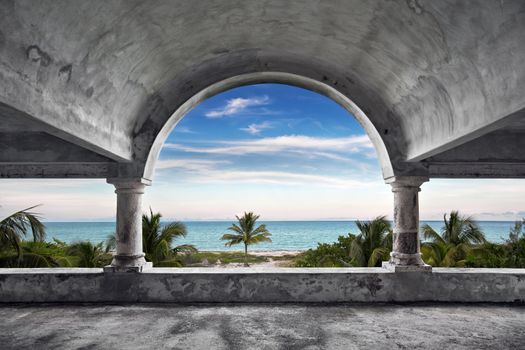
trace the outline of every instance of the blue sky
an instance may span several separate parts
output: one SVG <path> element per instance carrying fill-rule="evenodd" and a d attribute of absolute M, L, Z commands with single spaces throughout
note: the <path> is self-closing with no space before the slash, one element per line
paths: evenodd
<path fill-rule="evenodd" d="M 152 186 L 146 189 L 144 208 L 150 207 L 163 213 L 166 218 L 182 220 L 230 219 L 244 211 L 255 211 L 267 220 L 366 219 L 379 215 L 390 215 L 392 211 L 392 196 L 389 186 L 384 184 L 374 148 L 358 122 L 345 110 L 328 98 L 307 90 L 279 84 L 262 84 L 233 89 L 208 99 L 187 114 L 174 129 L 163 147 Z M 115 208 L 115 197 L 112 187 L 103 180 L 2 180 L 0 184 L 0 213 L 39 203 L 44 205 L 38 210 L 49 220 L 64 221 L 87 220 L 113 220 Z M 421 219 L 441 219 L 444 212 L 456 209 L 484 220 L 513 220 L 525 215 L 525 188 L 523 180 L 432 180 L 421 188 Z"/>
<path fill-rule="evenodd" d="M 227 183 L 234 179 L 241 184 L 250 184 L 263 190 L 272 185 L 310 184 L 347 187 L 359 178 L 359 185 L 363 182 L 376 182 L 381 178 L 374 148 L 358 123 L 342 108 L 328 99 L 307 90 L 276 84 L 265 84 L 234 89 L 209 99 L 189 113 L 176 127 L 164 145 L 157 168 L 157 180 L 164 182 L 183 180 L 195 183 Z"/>

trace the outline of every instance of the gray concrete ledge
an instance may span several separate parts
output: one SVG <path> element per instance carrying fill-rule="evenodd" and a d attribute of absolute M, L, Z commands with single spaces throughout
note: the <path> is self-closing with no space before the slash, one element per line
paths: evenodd
<path fill-rule="evenodd" d="M 525 269 L 472 269 L 434 268 L 431 274 L 414 272 L 396 273 L 380 268 L 285 268 L 273 269 L 251 268 L 223 269 L 207 268 L 153 268 L 141 273 L 104 273 L 102 269 L 71 268 L 67 269 L 0 269 L 0 302 L 6 303 L 23 302 L 124 302 L 167 302 L 182 303 L 205 302 L 413 302 L 508 302 L 525 303 Z"/>

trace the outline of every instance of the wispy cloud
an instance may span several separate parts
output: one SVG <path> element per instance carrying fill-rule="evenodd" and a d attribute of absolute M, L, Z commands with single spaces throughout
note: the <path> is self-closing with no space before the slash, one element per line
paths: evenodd
<path fill-rule="evenodd" d="M 174 130 L 174 132 L 181 133 L 192 134 L 196 133 L 193 130 L 188 127 L 182 126 L 176 126 Z"/>
<path fill-rule="evenodd" d="M 487 212 L 475 213 L 472 215 L 476 218 L 480 217 L 481 218 L 485 219 L 487 218 L 495 220 L 520 220 L 524 218 L 525 218 L 525 211 L 507 211 L 503 212 Z"/>
<path fill-rule="evenodd" d="M 200 147 L 194 147 L 178 144 L 165 144 L 163 148 L 170 149 L 175 149 L 186 152 L 208 154 L 242 155 L 251 154 L 270 154 L 287 152 L 303 154 L 314 157 L 323 157 L 338 160 L 343 160 L 347 158 L 341 154 L 348 153 L 356 153 L 363 152 L 368 156 L 373 150 L 373 146 L 367 135 L 360 135 L 348 137 L 334 138 L 329 138 L 313 137 L 301 135 L 289 135 L 269 138 L 263 138 L 255 140 L 219 141 L 220 146 Z"/>
<path fill-rule="evenodd" d="M 226 161 L 216 160 L 180 159 L 168 159 L 166 160 L 160 160 L 158 164 L 158 169 L 177 169 L 192 176 L 191 181 L 203 183 L 228 183 L 226 182 L 237 183 L 275 184 L 284 185 L 319 185 L 331 187 L 350 188 L 355 188 L 363 186 L 368 186 L 374 183 L 370 181 L 364 181 L 352 179 L 345 177 L 327 176 L 283 171 L 251 171 L 234 169 L 230 169 L 230 162 Z M 228 168 L 223 167 L 228 163 Z"/>
<path fill-rule="evenodd" d="M 241 113 L 250 107 L 257 106 L 265 105 L 269 104 L 270 100 L 268 96 L 264 95 L 264 96 L 245 98 L 240 97 L 227 100 L 226 105 L 220 108 L 209 111 L 205 114 L 206 117 L 211 118 L 220 118 L 225 116 L 229 116 Z"/>
<path fill-rule="evenodd" d="M 227 171 L 213 172 L 202 178 L 201 181 L 218 181 L 233 182 L 256 183 L 266 183 L 284 185 L 321 185 L 330 187 L 347 188 L 359 188 L 364 186 L 375 185 L 375 183 L 336 177 L 308 174 L 304 174 L 291 172 L 273 171 L 234 171 Z"/>
<path fill-rule="evenodd" d="M 213 170 L 218 165 L 222 164 L 222 165 L 231 163 L 229 161 L 221 160 L 214 160 L 192 159 L 164 159 L 158 161 L 156 165 L 156 169 L 171 169 L 178 168 L 191 171 L 201 171 L 201 172 Z"/>
<path fill-rule="evenodd" d="M 216 141 L 210 146 L 193 146 L 169 143 L 165 144 L 164 148 L 190 153 L 214 156 L 223 156 L 276 154 L 280 155 L 287 153 L 300 156 L 304 158 L 322 158 L 353 163 L 353 169 L 359 169 L 363 172 L 370 172 L 369 164 L 354 157 L 348 157 L 347 153 L 357 153 L 364 154 L 373 152 L 373 146 L 366 135 L 360 135 L 337 138 L 327 138 L 298 135 L 290 135 L 288 136 L 270 137 L 252 140 Z M 320 176 L 315 173 L 310 173 L 267 170 L 263 171 L 237 168 L 236 160 L 226 160 L 200 159 L 166 159 L 159 162 L 158 169 L 178 169 L 196 176 L 191 181 L 208 182 L 234 182 L 283 184 L 288 185 L 315 183 L 319 185 L 342 187 L 354 187 L 367 182 L 355 181 L 356 177 Z"/>
<path fill-rule="evenodd" d="M 244 128 L 240 128 L 240 130 L 245 131 L 251 134 L 259 134 L 262 130 L 271 128 L 273 127 L 271 122 L 267 121 L 264 121 L 264 122 L 257 124 L 258 123 L 253 123 L 248 126 L 249 127 Z"/>

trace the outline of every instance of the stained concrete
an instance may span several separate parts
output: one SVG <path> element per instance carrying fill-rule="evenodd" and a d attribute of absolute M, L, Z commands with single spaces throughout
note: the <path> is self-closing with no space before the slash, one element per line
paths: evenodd
<path fill-rule="evenodd" d="M 6 303 L 21 302 L 164 302 L 178 303 L 199 302 L 239 302 L 244 303 L 293 302 L 408 302 L 413 301 L 525 303 L 525 269 L 471 269 L 435 268 L 430 272 L 394 272 L 381 268 L 251 268 L 226 269 L 198 268 L 151 268 L 139 273 L 105 273 L 100 269 L 0 269 L 0 302 Z"/>
<path fill-rule="evenodd" d="M 67 306 L 55 305 L 33 306 L 21 305 L 0 307 L 0 343 L 2 349 L 249 349 L 488 349 L 525 349 L 525 333 L 522 328 L 525 321 L 525 307 L 484 305 L 346 305 L 329 306 L 307 305 L 204 305 L 192 306 L 146 305 L 106 306 L 80 305 Z"/>

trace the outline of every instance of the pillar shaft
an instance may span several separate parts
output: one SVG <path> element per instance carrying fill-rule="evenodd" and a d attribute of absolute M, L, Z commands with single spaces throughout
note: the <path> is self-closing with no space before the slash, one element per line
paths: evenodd
<path fill-rule="evenodd" d="M 422 183 L 429 179 L 421 177 L 396 177 L 387 182 L 392 186 L 392 191 L 394 195 L 394 216 L 393 245 L 390 260 L 387 265 L 397 271 L 405 270 L 409 271 L 416 270 L 428 270 L 430 267 L 423 262 L 420 251 L 419 226 L 419 207 L 418 194 Z"/>
<path fill-rule="evenodd" d="M 108 183 L 112 184 L 116 187 L 117 201 L 116 230 L 116 253 L 111 264 L 107 269 L 109 271 L 141 271 L 148 265 L 144 257 L 142 241 L 142 197 L 145 186 L 148 182 L 143 179 L 108 179 Z"/>

